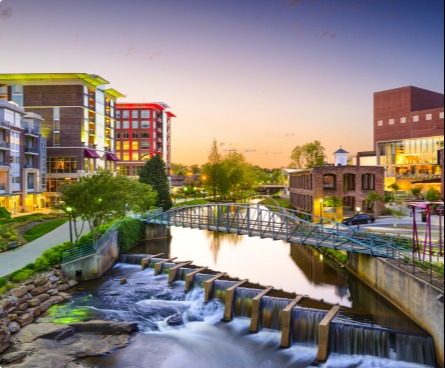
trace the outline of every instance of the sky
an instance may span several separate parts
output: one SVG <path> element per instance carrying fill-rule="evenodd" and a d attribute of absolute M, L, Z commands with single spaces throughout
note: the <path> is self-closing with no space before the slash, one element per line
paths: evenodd
<path fill-rule="evenodd" d="M 114 0 L 0 0 L 0 73 L 86 73 L 97 74 L 109 81 L 111 87 L 126 95 L 119 102 L 166 102 L 177 117 L 172 120 L 172 162 L 188 165 L 206 163 L 213 140 L 217 141 L 221 154 L 234 149 L 244 154 L 248 162 L 267 168 L 287 167 L 293 147 L 317 140 L 325 147 L 328 161 L 333 162 L 333 152 L 341 147 L 353 155 L 360 151 L 373 150 L 373 92 L 411 85 L 444 93 L 444 0 Z"/>

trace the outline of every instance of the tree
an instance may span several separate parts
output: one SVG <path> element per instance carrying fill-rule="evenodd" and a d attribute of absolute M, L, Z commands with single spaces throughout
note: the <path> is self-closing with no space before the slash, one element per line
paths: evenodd
<path fill-rule="evenodd" d="M 429 188 L 425 194 L 425 200 L 431 202 L 439 201 L 441 199 L 440 192 L 436 189 L 432 187 L 430 188 Z"/>
<path fill-rule="evenodd" d="M 376 205 L 385 201 L 385 198 L 383 197 L 378 193 L 374 191 L 373 191 L 369 193 L 366 199 L 366 202 L 369 204 L 367 205 L 373 209 L 373 213 L 376 214 Z"/>
<path fill-rule="evenodd" d="M 339 209 L 343 206 L 343 199 L 339 197 L 335 196 L 330 196 L 325 198 L 324 199 L 323 203 L 325 207 L 327 207 L 333 209 L 334 214 L 334 218 L 336 219 L 341 217 L 339 213 Z"/>
<path fill-rule="evenodd" d="M 124 217 L 129 211 L 138 210 L 143 207 L 151 206 L 154 202 L 155 196 L 151 186 L 147 185 L 143 185 L 135 180 L 126 176 L 118 175 L 115 176 L 111 173 L 107 171 L 102 171 L 95 174 L 80 177 L 79 181 L 73 184 L 63 186 L 61 199 L 64 203 L 63 208 L 72 218 L 74 222 L 74 227 L 75 241 L 77 241 L 80 235 L 76 225 L 76 221 L 79 217 L 83 222 L 87 222 L 90 228 L 94 241 L 98 239 L 100 226 L 108 222 L 113 219 Z"/>
<path fill-rule="evenodd" d="M 208 158 L 208 162 L 202 167 L 202 172 L 207 178 L 205 185 L 213 194 L 214 199 L 215 198 L 218 190 L 226 180 L 223 173 L 222 166 L 222 159 L 221 155 L 218 150 L 217 142 L 214 138 L 212 145 Z"/>
<path fill-rule="evenodd" d="M 422 192 L 422 188 L 420 186 L 416 186 L 412 188 L 411 189 L 410 191 L 413 196 L 417 199 L 419 199 L 421 196 Z"/>
<path fill-rule="evenodd" d="M 297 169 L 310 168 L 320 166 L 324 166 L 326 157 L 325 153 L 325 149 L 318 140 L 316 140 L 301 146 L 296 146 L 293 150 L 291 154 L 290 159 L 292 160 L 289 166 Z"/>
<path fill-rule="evenodd" d="M 165 164 L 160 155 L 154 155 L 145 163 L 140 172 L 139 177 L 139 182 L 146 184 L 150 184 L 157 193 L 156 206 L 163 208 L 164 211 L 169 210 L 172 206 L 172 200 L 171 200 L 169 183 Z"/>

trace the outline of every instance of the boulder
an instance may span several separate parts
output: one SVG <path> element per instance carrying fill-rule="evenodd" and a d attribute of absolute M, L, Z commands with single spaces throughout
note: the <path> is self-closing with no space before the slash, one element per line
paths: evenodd
<path fill-rule="evenodd" d="M 122 322 L 104 321 L 98 320 L 100 321 L 94 321 L 80 322 L 70 323 L 69 326 L 73 327 L 77 333 L 78 332 L 93 333 L 105 335 L 114 335 L 129 334 L 132 332 L 137 330 L 137 324 L 129 322 Z"/>
<path fill-rule="evenodd" d="M 28 289 L 27 286 L 21 286 L 17 288 L 15 288 L 10 290 L 11 295 L 17 298 L 21 298 L 22 297 L 28 293 Z"/>
<path fill-rule="evenodd" d="M 14 321 L 8 324 L 8 328 L 11 333 L 17 333 L 21 328 L 20 324 Z"/>
<path fill-rule="evenodd" d="M 74 333 L 74 329 L 68 325 L 61 324 L 45 323 L 37 323 L 25 327 L 20 330 L 18 334 L 15 335 L 14 339 L 22 343 L 30 343 L 40 338 L 58 339 L 58 336 L 66 336 Z"/>

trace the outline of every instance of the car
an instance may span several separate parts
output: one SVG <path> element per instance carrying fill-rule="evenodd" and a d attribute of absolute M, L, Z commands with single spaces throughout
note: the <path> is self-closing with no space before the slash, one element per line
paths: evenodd
<path fill-rule="evenodd" d="M 342 221 L 342 223 L 349 226 L 354 225 L 361 224 L 365 224 L 374 223 L 375 221 L 375 217 L 370 215 L 364 214 L 358 214 L 351 217 L 347 218 Z"/>
<path fill-rule="evenodd" d="M 444 205 L 440 205 L 435 209 L 435 213 L 440 216 L 443 216 L 444 214 Z"/>

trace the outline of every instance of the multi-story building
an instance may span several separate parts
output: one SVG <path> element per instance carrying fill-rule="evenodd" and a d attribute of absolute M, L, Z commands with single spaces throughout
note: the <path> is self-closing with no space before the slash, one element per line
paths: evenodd
<path fill-rule="evenodd" d="M 115 106 L 117 98 L 124 97 L 121 93 L 111 88 L 107 88 L 109 82 L 98 75 L 82 73 L 60 73 L 32 74 L 0 74 L 0 98 L 17 103 L 27 111 L 31 111 L 43 117 L 42 134 L 47 139 L 47 168 L 45 197 L 50 198 L 51 205 L 58 202 L 60 188 L 66 184 L 77 180 L 80 175 L 102 169 L 116 171 L 115 139 L 114 135 L 115 123 Z"/>
<path fill-rule="evenodd" d="M 298 170 L 292 170 L 288 172 L 289 180 L 290 201 L 298 210 L 307 212 L 313 215 L 327 218 L 331 217 L 337 219 L 343 217 L 344 213 L 349 214 L 359 211 L 367 212 L 376 210 L 378 212 L 382 209 L 380 204 L 374 204 L 375 208 L 366 200 L 371 192 L 376 192 L 382 196 L 384 193 L 384 168 L 376 166 L 360 166 L 347 164 L 347 151 L 340 149 L 335 154 L 336 156 L 335 165 L 330 165 Z M 334 197 L 341 199 L 343 204 L 341 208 L 330 208 L 328 199 Z"/>
<path fill-rule="evenodd" d="M 44 190 L 46 166 L 46 139 L 41 136 L 42 117 L 34 113 L 26 113 L 24 109 L 15 103 L 5 101 L 0 99 L 0 207 L 4 207 L 9 211 L 13 213 L 24 211 L 31 211 L 45 207 L 44 198 L 42 194 Z"/>
<path fill-rule="evenodd" d="M 439 93 L 411 86 L 398 88 L 374 93 L 374 144 L 377 156 L 377 164 L 385 168 L 385 188 L 394 183 L 402 190 L 406 191 L 421 183 L 434 186 L 440 190 L 442 168 L 438 159 L 438 152 L 444 145 L 444 95 Z"/>
<path fill-rule="evenodd" d="M 176 116 L 168 110 L 169 106 L 164 103 L 118 103 L 116 106 L 116 149 L 118 160 L 118 172 L 123 175 L 132 176 L 138 176 L 142 167 L 148 159 L 157 154 L 161 155 L 168 169 L 170 167 L 171 157 L 171 118 Z"/>

